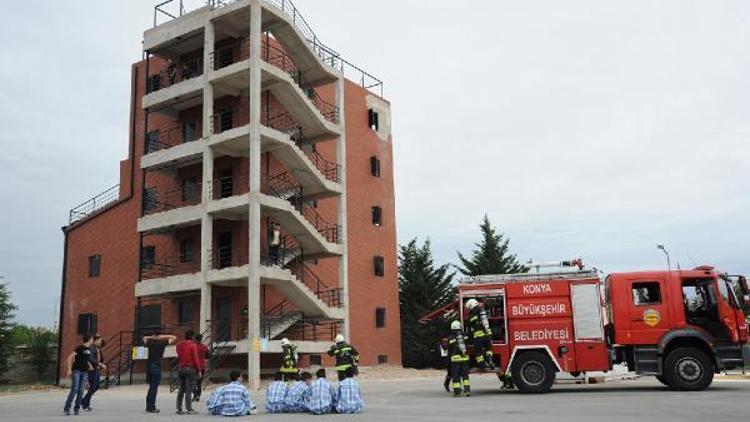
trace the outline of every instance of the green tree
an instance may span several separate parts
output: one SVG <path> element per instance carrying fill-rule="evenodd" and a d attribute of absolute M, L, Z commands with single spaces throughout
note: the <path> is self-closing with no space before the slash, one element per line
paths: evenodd
<path fill-rule="evenodd" d="M 515 254 L 511 254 L 509 250 L 509 239 L 505 238 L 503 234 L 497 233 L 486 213 L 480 226 L 482 236 L 482 240 L 475 244 L 476 248 L 471 254 L 471 258 L 467 258 L 458 251 L 458 257 L 461 262 L 462 266 L 457 268 L 461 273 L 468 276 L 472 276 L 488 274 L 502 274 L 523 273 L 529 271 L 518 262 Z"/>
<path fill-rule="evenodd" d="M 434 263 L 429 239 L 421 246 L 417 245 L 417 238 L 405 245 L 401 245 L 399 252 L 399 293 L 401 318 L 402 364 L 407 367 L 423 368 L 434 365 L 436 356 L 434 351 L 442 335 L 448 331 L 445 320 L 439 319 L 426 324 L 419 323 L 419 319 L 426 314 L 455 300 L 456 290 L 453 281 L 454 273 L 450 271 L 450 264 L 438 266 Z"/>
<path fill-rule="evenodd" d="M 14 312 L 17 308 L 11 301 L 10 292 L 6 283 L 2 283 L 0 286 L 0 372 L 7 370 L 8 360 L 12 351 L 12 345 L 10 339 L 10 331 L 13 327 L 13 320 L 15 316 Z"/>
<path fill-rule="evenodd" d="M 42 381 L 51 379 L 51 369 L 56 357 L 55 354 L 56 348 L 55 348 L 58 338 L 55 332 L 42 327 L 34 328 L 31 329 L 31 336 L 26 344 L 28 360 L 36 372 L 37 380 Z"/>

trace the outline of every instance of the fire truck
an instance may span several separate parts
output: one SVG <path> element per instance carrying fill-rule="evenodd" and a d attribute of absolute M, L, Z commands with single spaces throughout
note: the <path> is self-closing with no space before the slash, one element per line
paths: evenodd
<path fill-rule="evenodd" d="M 482 303 L 488 316 L 498 375 L 509 371 L 516 388 L 525 393 L 544 393 L 550 390 L 558 373 L 569 373 L 574 376 L 593 371 L 611 371 L 614 364 L 626 364 L 628 370 L 640 375 L 653 375 L 662 383 L 674 390 L 703 390 L 711 384 L 715 373 L 744 367 L 749 362 L 748 326 L 743 308 L 750 300 L 746 278 L 722 273 L 709 266 L 701 266 L 691 270 L 671 270 L 613 273 L 602 279 L 598 270 L 587 270 L 579 260 L 556 263 L 563 268 L 551 272 L 476 276 L 459 281 L 457 301 L 422 318 L 423 323 L 439 317 L 468 321 L 468 311 L 463 304 L 472 297 Z"/>

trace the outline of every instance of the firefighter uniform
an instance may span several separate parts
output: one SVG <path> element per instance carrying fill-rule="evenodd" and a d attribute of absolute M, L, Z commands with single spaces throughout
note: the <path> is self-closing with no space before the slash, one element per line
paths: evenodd
<path fill-rule="evenodd" d="M 282 365 L 279 371 L 282 373 L 284 381 L 289 381 L 294 380 L 298 372 L 297 365 L 297 357 L 296 346 L 291 344 L 288 339 L 284 338 L 282 341 Z"/>
<path fill-rule="evenodd" d="M 352 346 L 345 342 L 343 336 L 339 335 L 335 339 L 336 343 L 327 352 L 329 356 L 335 357 L 335 366 L 338 376 L 338 380 L 342 381 L 348 377 L 353 377 L 356 372 L 356 364 L 359 360 L 359 356 L 357 350 Z"/>
<path fill-rule="evenodd" d="M 469 332 L 473 340 L 475 360 L 478 366 L 488 369 L 494 369 L 493 353 L 492 348 L 492 332 L 489 326 L 486 312 L 483 305 L 474 299 L 470 299 L 467 303 L 467 307 L 469 307 Z"/>
<path fill-rule="evenodd" d="M 450 366 L 453 390 L 456 397 L 461 395 L 462 389 L 466 396 L 470 396 L 470 382 L 469 377 L 470 359 L 466 351 L 466 347 L 463 334 L 461 330 L 460 322 L 456 321 L 451 325 L 451 334 L 448 340 L 448 352 L 450 359 Z"/>

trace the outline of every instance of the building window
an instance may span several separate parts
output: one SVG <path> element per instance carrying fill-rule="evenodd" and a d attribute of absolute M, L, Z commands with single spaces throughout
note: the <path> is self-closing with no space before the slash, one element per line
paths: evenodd
<path fill-rule="evenodd" d="M 227 198 L 232 196 L 234 191 L 233 186 L 234 186 L 233 179 L 233 173 L 232 169 L 225 169 L 219 171 L 219 198 Z"/>
<path fill-rule="evenodd" d="M 384 328 L 386 325 L 386 309 L 384 308 L 377 308 L 376 311 L 376 328 Z"/>
<path fill-rule="evenodd" d="M 197 198 L 198 185 L 197 181 L 192 178 L 183 181 L 182 192 L 182 198 L 183 202 L 188 202 L 193 201 Z"/>
<path fill-rule="evenodd" d="M 374 272 L 376 276 L 384 277 L 384 257 L 380 256 L 375 256 L 373 262 L 374 260 Z"/>
<path fill-rule="evenodd" d="M 368 112 L 368 125 L 372 130 L 377 131 L 379 130 L 379 117 L 378 112 L 374 109 L 369 109 Z"/>
<path fill-rule="evenodd" d="M 381 226 L 382 222 L 382 208 L 379 206 L 373 206 L 372 209 L 372 224 L 377 227 Z"/>
<path fill-rule="evenodd" d="M 655 305 L 661 303 L 659 283 L 657 282 L 635 282 L 632 286 L 633 301 L 635 305 Z"/>
<path fill-rule="evenodd" d="M 180 262 L 184 263 L 188 262 L 192 262 L 194 259 L 194 239 L 184 239 L 180 241 Z"/>
<path fill-rule="evenodd" d="M 88 267 L 89 277 L 100 277 L 101 255 L 93 255 L 88 258 Z"/>
<path fill-rule="evenodd" d="M 155 252 L 155 246 L 151 245 L 149 246 L 144 246 L 142 254 L 142 263 L 144 268 L 148 268 L 156 263 Z"/>
<path fill-rule="evenodd" d="M 92 335 L 96 334 L 97 330 L 97 313 L 86 313 L 84 314 L 78 314 L 78 320 L 77 333 L 81 335 Z"/>
<path fill-rule="evenodd" d="M 387 365 L 388 363 L 388 356 L 386 355 L 378 355 L 378 364 L 383 365 Z"/>
<path fill-rule="evenodd" d="M 155 151 L 159 149 L 160 142 L 160 133 L 159 129 L 154 131 L 151 131 L 147 133 L 145 152 L 147 154 Z"/>
<path fill-rule="evenodd" d="M 370 156 L 370 161 L 371 175 L 375 177 L 380 177 L 381 173 L 380 160 L 375 156 Z"/>
<path fill-rule="evenodd" d="M 161 330 L 161 305 L 149 305 L 147 306 L 142 306 L 139 311 L 139 322 L 138 326 L 141 334 L 148 334 L 152 332 Z"/>
<path fill-rule="evenodd" d="M 145 189 L 143 193 L 143 211 L 146 212 L 153 210 L 157 207 L 158 199 L 158 195 L 157 191 L 155 187 L 151 187 Z"/>
<path fill-rule="evenodd" d="M 309 360 L 310 366 L 322 366 L 322 360 L 321 355 L 317 354 L 311 354 L 313 355 L 309 355 Z"/>
<path fill-rule="evenodd" d="M 178 320 L 180 325 L 188 324 L 194 322 L 195 318 L 195 306 L 194 302 L 180 302 L 178 312 Z"/>
<path fill-rule="evenodd" d="M 233 111 L 230 109 L 223 109 L 219 114 L 219 129 L 217 133 L 223 132 L 233 128 Z"/>
<path fill-rule="evenodd" d="M 194 121 L 190 122 L 183 122 L 183 142 L 185 143 L 194 141 L 198 139 L 197 130 L 197 122 Z"/>

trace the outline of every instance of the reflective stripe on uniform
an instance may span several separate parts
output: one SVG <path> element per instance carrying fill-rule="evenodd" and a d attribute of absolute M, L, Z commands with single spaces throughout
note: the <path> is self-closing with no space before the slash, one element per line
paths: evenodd
<path fill-rule="evenodd" d="M 463 380 L 463 385 L 466 387 L 470 386 L 470 380 L 467 378 Z"/>
<path fill-rule="evenodd" d="M 280 372 L 285 373 L 296 373 L 297 371 L 298 370 L 294 367 L 281 367 L 280 370 Z"/>
<path fill-rule="evenodd" d="M 486 334 L 484 330 L 479 330 L 481 331 L 475 331 L 473 334 L 474 338 L 480 338 L 485 336 Z"/>
<path fill-rule="evenodd" d="M 460 383 L 462 382 L 455 382 L 457 383 L 452 383 L 452 387 L 455 389 L 460 389 L 462 384 Z"/>
<path fill-rule="evenodd" d="M 344 371 L 348 369 L 353 366 L 350 364 L 345 364 L 341 365 L 338 365 L 334 368 L 338 371 Z"/>
<path fill-rule="evenodd" d="M 451 357 L 451 361 L 454 362 L 465 362 L 469 360 L 469 356 L 454 355 L 452 356 Z"/>
<path fill-rule="evenodd" d="M 479 355 L 475 357 L 475 359 L 477 363 L 481 363 L 484 362 L 484 356 L 480 355 Z"/>

